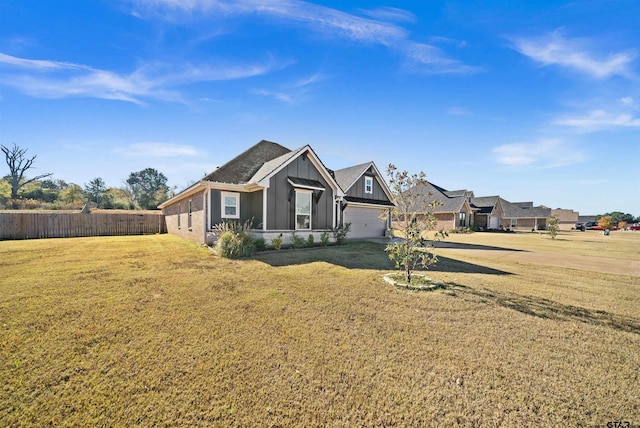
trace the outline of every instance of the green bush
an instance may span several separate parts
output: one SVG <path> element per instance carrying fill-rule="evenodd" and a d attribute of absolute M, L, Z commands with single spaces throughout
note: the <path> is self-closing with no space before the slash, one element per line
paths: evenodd
<path fill-rule="evenodd" d="M 216 248 L 219 255 L 223 257 L 229 258 L 248 257 L 255 253 L 256 247 L 255 242 L 247 233 L 243 232 L 226 231 L 221 234 L 216 244 Z"/>
<path fill-rule="evenodd" d="M 304 238 L 297 236 L 294 232 L 292 235 L 292 239 L 294 248 L 301 248 L 305 246 L 306 244 L 306 242 Z"/>
<path fill-rule="evenodd" d="M 249 231 L 252 227 L 252 220 L 249 220 L 242 224 L 238 222 L 225 222 L 215 225 L 214 229 L 219 236 L 215 245 L 218 253 L 221 257 L 232 258 L 245 257 L 250 256 L 255 253 L 256 249 L 255 241 L 250 235 Z"/>
<path fill-rule="evenodd" d="M 312 234 L 309 234 L 306 242 L 307 246 L 312 247 L 314 244 L 314 238 Z"/>
<path fill-rule="evenodd" d="M 326 231 L 322 233 L 320 237 L 320 242 L 322 246 L 327 246 L 329 242 L 329 235 Z"/>
<path fill-rule="evenodd" d="M 271 244 L 276 250 L 280 250 L 282 247 L 283 240 L 282 235 L 272 239 Z"/>
<path fill-rule="evenodd" d="M 263 238 L 262 237 L 254 239 L 254 244 L 257 251 L 264 251 L 266 248 L 266 240 Z"/>

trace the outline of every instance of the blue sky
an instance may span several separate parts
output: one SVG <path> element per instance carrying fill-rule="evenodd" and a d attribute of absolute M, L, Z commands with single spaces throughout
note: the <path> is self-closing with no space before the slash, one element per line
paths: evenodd
<path fill-rule="evenodd" d="M 165 174 L 171 184 L 181 189 L 264 138 L 293 149 L 309 143 L 328 167 L 337 169 L 372 160 L 383 170 L 389 162 L 412 172 L 425 171 L 430 181 L 449 190 L 468 188 L 478 196 L 500 195 L 506 199 L 578 210 L 583 215 L 617 210 L 640 216 L 640 4 L 635 0 L 605 1 L 393 1 L 310 2 L 290 0 L 67 0 L 0 0 L 0 144 L 17 144 L 38 155 L 35 173 L 54 172 L 54 177 L 82 185 L 99 176 L 110 186 L 122 186 L 130 173 L 152 166 Z"/>

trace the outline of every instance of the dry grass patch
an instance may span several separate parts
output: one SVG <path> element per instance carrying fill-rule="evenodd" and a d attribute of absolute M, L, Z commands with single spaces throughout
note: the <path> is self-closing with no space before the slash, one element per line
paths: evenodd
<path fill-rule="evenodd" d="M 430 276 L 449 285 L 442 291 L 420 293 L 398 290 L 383 282 L 380 275 L 392 268 L 381 244 L 359 243 L 309 251 L 263 254 L 251 260 L 234 261 L 217 258 L 207 250 L 170 236 L 57 239 L 0 243 L 0 425 L 134 426 L 139 425 L 287 426 L 562 425 L 598 425 L 639 415 L 640 319 L 637 312 L 640 295 L 638 279 L 621 275 L 592 274 L 559 268 L 541 269 L 529 264 L 448 256 Z"/>

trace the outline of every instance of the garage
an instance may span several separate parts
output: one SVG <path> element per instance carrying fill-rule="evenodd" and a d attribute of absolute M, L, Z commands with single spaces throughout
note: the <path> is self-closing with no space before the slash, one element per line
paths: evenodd
<path fill-rule="evenodd" d="M 386 223 L 379 219 L 380 214 L 385 212 L 389 208 L 365 207 L 348 205 L 344 212 L 344 223 L 351 223 L 351 229 L 347 237 L 348 239 L 361 238 L 375 238 L 384 237 L 386 230 Z"/>

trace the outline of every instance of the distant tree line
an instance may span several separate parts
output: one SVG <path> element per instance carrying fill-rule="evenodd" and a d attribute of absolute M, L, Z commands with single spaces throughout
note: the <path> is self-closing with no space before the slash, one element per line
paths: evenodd
<path fill-rule="evenodd" d="M 87 203 L 94 207 L 105 209 L 156 209 L 158 205 L 173 196 L 174 190 L 167 185 L 167 176 L 150 167 L 130 174 L 123 187 L 107 187 L 102 177 L 97 177 L 82 186 L 59 179 L 51 179 L 52 173 L 43 174 L 30 178 L 26 174 L 33 166 L 36 156 L 27 157 L 27 150 L 13 144 L 13 147 L 0 146 L 5 158 L 9 173 L 0 179 L 0 209 L 80 209 Z"/>

